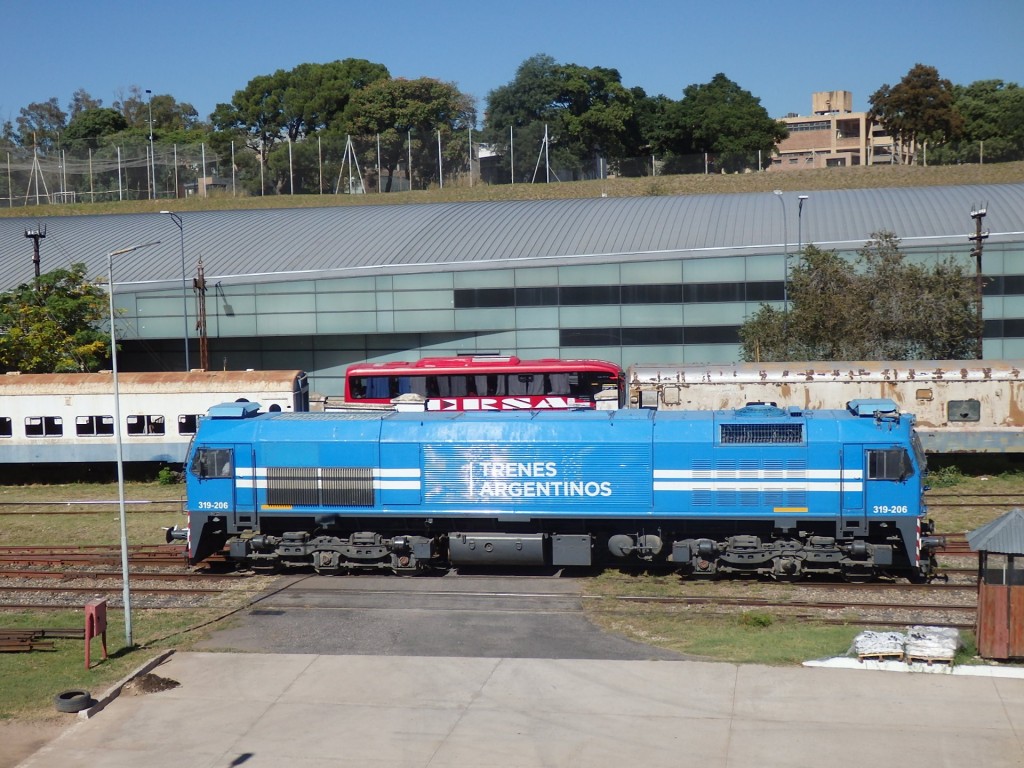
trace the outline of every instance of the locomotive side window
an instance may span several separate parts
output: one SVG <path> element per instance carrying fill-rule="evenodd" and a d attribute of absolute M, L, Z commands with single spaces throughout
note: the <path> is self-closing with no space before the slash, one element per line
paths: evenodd
<path fill-rule="evenodd" d="M 201 478 L 231 478 L 233 474 L 233 457 L 231 449 L 218 449 L 200 448 L 196 452 L 191 465 L 191 472 Z"/>
<path fill-rule="evenodd" d="M 165 421 L 163 415 L 129 415 L 127 418 L 127 433 L 130 435 L 161 435 L 165 434 Z"/>
<path fill-rule="evenodd" d="M 868 479 L 881 480 L 895 480 L 900 481 L 905 479 L 913 474 L 911 462 L 905 449 L 901 448 L 891 449 L 872 449 L 867 451 Z"/>
<path fill-rule="evenodd" d="M 980 400 L 970 399 L 968 400 L 952 400 L 947 403 L 947 419 L 951 422 L 975 422 L 980 421 L 981 416 L 980 412 L 981 408 Z"/>
<path fill-rule="evenodd" d="M 27 437 L 54 437 L 63 435 L 63 422 L 61 417 L 26 417 L 25 422 L 25 432 Z"/>
<path fill-rule="evenodd" d="M 196 433 L 200 415 L 194 414 L 182 414 L 178 416 L 178 435 L 190 435 Z"/>
<path fill-rule="evenodd" d="M 109 436 L 114 434 L 113 423 L 113 418 L 110 416 L 78 416 L 76 419 L 76 436 Z"/>
<path fill-rule="evenodd" d="M 5 437 L 13 437 L 13 428 L 12 419 L 9 417 L 0 417 L 0 438 Z"/>

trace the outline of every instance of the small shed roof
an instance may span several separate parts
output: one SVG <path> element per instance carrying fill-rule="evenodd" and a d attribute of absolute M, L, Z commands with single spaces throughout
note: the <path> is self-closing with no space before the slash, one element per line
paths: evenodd
<path fill-rule="evenodd" d="M 1024 554 L 1024 511 L 1016 508 L 998 518 L 974 530 L 967 533 L 967 541 L 973 551 L 983 551 L 1001 554 Z"/>

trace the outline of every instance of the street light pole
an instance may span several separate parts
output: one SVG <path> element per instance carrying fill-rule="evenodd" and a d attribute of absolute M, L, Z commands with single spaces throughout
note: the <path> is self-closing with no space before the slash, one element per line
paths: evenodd
<path fill-rule="evenodd" d="M 783 215 L 784 247 L 784 312 L 788 315 L 789 308 L 788 295 L 788 276 L 789 270 L 788 247 L 788 239 L 786 215 L 786 209 L 782 190 L 778 189 L 773 191 L 782 206 Z"/>
<path fill-rule="evenodd" d="M 184 333 L 184 350 L 185 372 L 190 371 L 188 323 L 187 302 L 187 278 L 186 274 L 183 229 L 183 222 L 180 216 L 172 211 L 163 210 L 159 213 L 170 216 L 172 220 L 179 229 L 180 241 L 181 268 L 183 287 L 183 311 Z"/>
<path fill-rule="evenodd" d="M 149 97 L 148 101 L 149 111 L 149 141 L 150 147 L 151 181 L 152 186 L 151 191 L 152 199 L 156 199 L 157 195 L 156 191 L 157 189 L 155 173 L 154 139 L 153 132 L 152 103 L 152 91 L 147 88 L 145 92 Z"/>
<path fill-rule="evenodd" d="M 117 354 L 114 312 L 113 257 L 125 254 L 159 243 L 159 240 L 108 252 L 108 294 L 114 406 L 114 429 L 116 452 L 121 548 L 122 579 L 123 583 L 123 602 L 125 629 L 125 643 L 128 648 L 133 647 L 129 577 L 123 458 L 123 444 L 121 432 Z"/>

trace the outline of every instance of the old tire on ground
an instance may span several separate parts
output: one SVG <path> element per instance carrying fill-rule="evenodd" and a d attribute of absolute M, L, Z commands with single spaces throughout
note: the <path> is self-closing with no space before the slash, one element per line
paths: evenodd
<path fill-rule="evenodd" d="M 54 704 L 57 711 L 65 713 L 73 713 L 78 712 L 87 708 L 93 703 L 89 692 L 81 690 L 68 690 L 57 694 L 54 698 Z"/>

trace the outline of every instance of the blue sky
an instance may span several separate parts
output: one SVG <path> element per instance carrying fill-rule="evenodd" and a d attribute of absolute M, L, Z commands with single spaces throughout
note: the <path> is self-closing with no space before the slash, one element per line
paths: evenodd
<path fill-rule="evenodd" d="M 494 3 L 459 0 L 367 2 L 308 0 L 293 3 L 180 0 L 176 2 L 52 0 L 46 3 L 6 3 L 3 12 L 5 73 L 0 90 L 0 120 L 14 120 L 25 105 L 55 97 L 65 110 L 75 89 L 83 88 L 108 107 L 135 86 L 191 103 L 205 120 L 218 102 L 226 102 L 253 77 L 305 63 L 358 57 L 386 65 L 393 77 L 432 77 L 452 83 L 476 98 L 482 111 L 488 92 L 511 81 L 520 62 L 538 53 L 548 54 L 559 62 L 618 69 L 624 85 L 679 99 L 687 84 L 706 83 L 719 71 L 759 98 L 772 117 L 809 113 L 812 91 L 851 90 L 856 110 L 868 109 L 868 97 L 884 83 L 896 84 L 916 62 L 932 66 L 957 85 L 993 78 L 1024 85 L 1024 0 L 930 1 L 916 5 L 878 0 L 845 3 L 798 0 L 725 0 L 698 3 L 685 0 L 528 0 Z"/>

